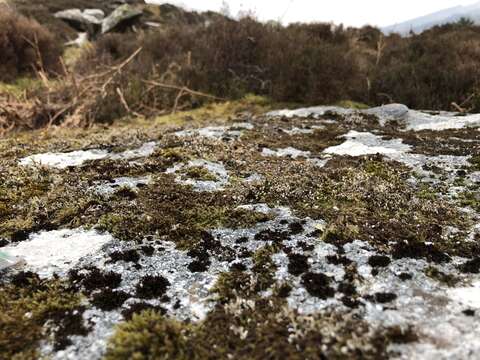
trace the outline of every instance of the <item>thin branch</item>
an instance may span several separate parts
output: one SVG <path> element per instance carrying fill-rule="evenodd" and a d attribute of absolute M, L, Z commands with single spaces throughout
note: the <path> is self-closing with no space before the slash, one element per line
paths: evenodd
<path fill-rule="evenodd" d="M 183 91 L 195 96 L 204 97 L 216 100 L 222 101 L 226 101 L 227 99 L 215 96 L 197 91 L 192 90 L 187 87 L 178 86 L 176 85 L 166 84 L 148 80 L 143 80 L 143 82 L 153 86 L 155 87 L 159 87 L 172 90 Z"/>
<path fill-rule="evenodd" d="M 142 47 L 140 47 L 128 58 L 122 63 L 119 65 L 113 68 L 113 73 L 110 77 L 102 86 L 101 91 L 103 96 L 105 96 L 106 92 L 106 88 L 114 79 L 117 74 L 120 73 L 123 68 L 128 64 L 142 51 Z"/>

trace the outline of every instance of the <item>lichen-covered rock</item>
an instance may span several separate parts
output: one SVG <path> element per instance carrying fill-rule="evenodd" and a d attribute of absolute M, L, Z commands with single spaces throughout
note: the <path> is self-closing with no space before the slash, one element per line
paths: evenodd
<path fill-rule="evenodd" d="M 0 255 L 16 261 L 16 266 L 0 266 L 0 330 L 0 342 L 6 357 L 50 357 L 55 359 L 204 358 L 264 359 L 269 358 L 317 359 L 334 358 L 432 358 L 475 359 L 480 349 L 480 195 L 480 136 L 478 118 L 450 113 L 429 114 L 396 105 L 362 111 L 330 107 L 280 111 L 213 121 L 183 115 L 86 130 L 60 129 L 58 134 L 33 133 L 4 139 L 0 145 Z"/>
<path fill-rule="evenodd" d="M 124 4 L 115 9 L 110 15 L 103 20 L 101 28 L 101 33 L 104 34 L 109 32 L 123 25 L 128 22 L 131 22 L 138 18 L 143 14 L 142 10 L 137 9 L 128 4 Z"/>
<path fill-rule="evenodd" d="M 103 11 L 99 9 L 87 9 L 83 11 L 79 9 L 70 9 L 61 11 L 55 13 L 54 16 L 59 19 L 63 20 L 79 31 L 84 31 L 92 33 L 101 26 L 103 20 L 105 15 Z"/>

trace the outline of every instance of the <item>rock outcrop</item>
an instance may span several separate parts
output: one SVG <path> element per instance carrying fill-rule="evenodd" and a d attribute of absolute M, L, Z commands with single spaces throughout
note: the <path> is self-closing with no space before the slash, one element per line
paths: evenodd
<path fill-rule="evenodd" d="M 40 354 L 57 358 L 82 359 L 149 357 L 223 358 L 228 353 L 233 358 L 437 358 L 474 359 L 480 350 L 480 201 L 480 117 L 446 113 L 434 114 L 411 110 L 399 104 L 359 111 L 330 106 L 231 116 L 229 120 L 195 120 L 195 115 L 187 116 L 84 130 L 62 130 L 60 137 L 34 133 L 5 139 L 0 145 L 0 291 L 0 329 L 0 341 L 6 358 Z"/>
<path fill-rule="evenodd" d="M 124 28 L 133 23 L 137 19 L 142 16 L 143 12 L 142 10 L 136 9 L 127 4 L 124 4 L 117 8 L 107 17 L 102 21 L 101 32 L 103 34 L 107 33 L 119 28 Z"/>
<path fill-rule="evenodd" d="M 83 10 L 77 9 L 68 9 L 55 13 L 55 17 L 64 21 L 71 25 L 74 28 L 79 31 L 94 33 L 101 26 L 103 19 L 104 21 L 105 14 L 102 10 L 98 9 L 87 9 Z"/>

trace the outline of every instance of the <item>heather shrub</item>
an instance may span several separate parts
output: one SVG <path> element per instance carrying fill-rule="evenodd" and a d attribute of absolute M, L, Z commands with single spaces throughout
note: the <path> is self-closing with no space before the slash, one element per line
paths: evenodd
<path fill-rule="evenodd" d="M 85 50 L 72 71 L 57 87 L 36 94 L 41 102 L 48 101 L 52 108 L 62 110 L 53 119 L 53 124 L 90 124 L 94 122 L 110 123 L 126 115 L 150 117 L 178 110 L 192 109 L 210 101 L 237 99 L 249 94 L 265 96 L 275 102 L 284 102 L 308 105 L 334 104 L 347 100 L 372 106 L 393 102 L 403 103 L 411 108 L 439 110 L 456 110 L 480 112 L 480 72 L 478 60 L 480 56 L 480 28 L 469 24 L 456 24 L 437 27 L 418 35 L 403 37 L 396 35 L 384 36 L 378 29 L 368 26 L 359 29 L 345 28 L 328 24 L 293 24 L 286 27 L 276 23 L 262 23 L 248 16 L 236 21 L 220 16 L 207 23 L 185 23 L 137 33 L 109 34 L 101 37 Z M 18 46 L 4 51 L 4 67 L 21 66 L 10 74 L 25 71 L 15 57 Z M 23 44 L 22 57 L 29 60 L 30 68 L 39 64 L 31 48 Z M 47 57 L 54 63 L 59 54 L 53 51 L 42 51 L 43 64 L 49 64 Z M 4 28 L 13 27 L 5 22 Z M 46 48 L 51 42 L 44 41 Z"/>
<path fill-rule="evenodd" d="M 477 91 L 480 80 L 480 31 L 480 27 L 462 27 L 454 24 L 435 28 L 418 35 L 414 35 L 407 38 L 389 38 L 384 53 L 378 66 L 373 70 L 372 91 L 371 103 L 381 103 L 387 101 L 393 101 L 403 103 L 412 108 L 427 109 L 439 109 L 452 110 L 452 103 L 462 104 L 467 100 Z M 480 111 L 480 108 L 470 108 L 468 110 Z"/>
<path fill-rule="evenodd" d="M 59 69 L 61 52 L 61 48 L 56 42 L 52 34 L 47 30 L 35 21 L 19 15 L 8 9 L 2 8 L 0 14 L 0 81 L 8 81 L 13 80 L 20 75 L 31 73 L 35 70 L 44 70 L 49 73 L 56 73 Z"/>
<path fill-rule="evenodd" d="M 354 53 L 349 50 L 348 36 L 343 28 L 332 29 L 331 25 L 327 24 L 281 26 L 261 23 L 249 17 L 236 21 L 220 18 L 209 25 L 171 27 L 164 30 L 140 34 L 108 35 L 98 40 L 93 50 L 85 55 L 75 68 L 79 73 L 86 74 L 93 69 L 97 71 L 106 65 L 113 66 L 122 62 L 142 46 L 142 52 L 120 73 L 112 87 L 121 89 L 125 99 L 135 112 L 147 114 L 157 111 L 170 110 L 175 102 L 181 108 L 197 106 L 208 99 L 185 94 L 178 100 L 178 90 L 152 86 L 151 81 L 190 89 L 222 98 L 235 99 L 250 93 L 269 96 L 274 100 L 313 104 L 334 102 L 343 99 L 357 98 L 357 93 L 367 90 L 358 85 L 362 80 Z M 96 116 L 102 121 L 109 121 L 125 112 L 124 106 L 116 106 L 119 100 L 117 94 L 113 93 L 97 104 Z"/>

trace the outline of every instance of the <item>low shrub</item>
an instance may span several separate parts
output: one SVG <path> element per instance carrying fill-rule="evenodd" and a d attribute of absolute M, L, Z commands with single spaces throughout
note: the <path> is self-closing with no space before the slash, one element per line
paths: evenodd
<path fill-rule="evenodd" d="M 109 123 L 127 115 L 148 117 L 198 107 L 208 101 L 225 99 L 234 100 L 249 94 L 264 96 L 273 101 L 311 105 L 347 103 L 359 103 L 375 106 L 393 102 L 403 103 L 411 108 L 439 110 L 460 110 L 464 112 L 480 112 L 480 66 L 477 60 L 480 55 L 480 27 L 465 23 L 438 26 L 421 34 L 404 37 L 393 34 L 385 37 L 379 29 L 369 26 L 358 29 L 328 24 L 292 24 L 286 27 L 276 23 L 261 23 L 249 15 L 236 21 L 219 15 L 207 22 L 183 21 L 174 26 L 164 25 L 155 30 L 110 34 L 101 37 L 76 60 L 71 74 L 62 78 L 55 87 L 36 92 L 34 96 L 38 103 L 50 105 L 40 113 L 54 114 L 47 124 L 87 125 L 93 122 Z M 0 54 L 2 75 L 12 77 L 42 64 L 47 70 L 54 71 L 60 51 L 49 33 L 33 21 L 18 16 L 2 15 L 5 20 L 0 24 Z M 41 58 L 34 49 L 31 38 L 38 40 Z M 57 0 L 49 0 L 50 7 Z"/>
<path fill-rule="evenodd" d="M 49 73 L 53 73 L 58 72 L 60 64 L 59 59 L 61 55 L 61 48 L 55 40 L 51 33 L 35 21 L 19 15 L 5 7 L 2 7 L 0 13 L 0 81 L 10 81 L 22 75 L 34 72 L 36 70 L 43 70 Z"/>
<path fill-rule="evenodd" d="M 413 35 L 407 38 L 390 37 L 380 62 L 373 72 L 372 85 L 372 103 L 380 103 L 388 100 L 403 103 L 412 108 L 441 110 L 456 110 L 451 106 L 454 102 L 460 105 L 466 101 L 465 108 L 471 111 L 480 111 L 470 100 L 474 99 L 480 84 L 480 64 L 478 60 L 480 56 L 480 27 L 461 27 L 453 25 L 440 26 L 418 35 Z"/>

